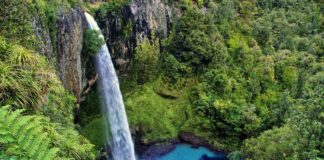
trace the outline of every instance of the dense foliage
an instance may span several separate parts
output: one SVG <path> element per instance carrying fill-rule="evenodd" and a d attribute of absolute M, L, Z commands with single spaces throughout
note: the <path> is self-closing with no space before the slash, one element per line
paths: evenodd
<path fill-rule="evenodd" d="M 54 67 L 44 56 L 37 53 L 40 49 L 41 38 L 36 33 L 34 23 L 39 23 L 41 27 L 48 28 L 52 36 L 53 43 L 55 43 L 56 29 L 55 24 L 56 18 L 59 8 L 63 11 L 67 9 L 70 5 L 66 2 L 35 0 L 33 1 L 5 0 L 0 2 L 1 9 L 0 12 L 0 85 L 0 136 L 0 159 L 95 159 L 93 146 L 87 139 L 80 135 L 73 121 L 74 117 L 73 110 L 77 107 L 75 97 L 63 88 Z"/>
<path fill-rule="evenodd" d="M 40 35 L 35 35 L 36 27 L 40 27 L 45 30 L 47 27 L 51 38 L 52 45 L 55 49 L 56 43 L 56 36 L 57 32 L 56 23 L 58 12 L 64 12 L 70 8 L 71 4 L 65 1 L 58 1 L 36 0 L 27 0 L 23 1 L 19 0 L 3 0 L 0 2 L 0 6 L 7 6 L 5 7 L 1 7 L 0 12 L 1 15 L 0 20 L 1 27 L 0 28 L 0 33 L 2 37 L 7 37 L 9 42 L 18 42 L 28 49 L 32 49 L 37 51 L 41 50 L 40 46 L 39 44 L 43 43 Z"/>
<path fill-rule="evenodd" d="M 80 136 L 76 130 L 73 121 L 73 109 L 75 106 L 75 98 L 63 88 L 53 68 L 46 63 L 45 58 L 30 51 L 19 45 L 8 44 L 5 39 L 0 37 L 0 51 L 1 55 L 0 60 L 1 72 L 0 91 L 1 105 L 10 105 L 10 109 L 15 110 L 17 109 L 25 109 L 25 114 L 30 114 L 39 121 L 33 122 L 34 124 L 42 128 L 36 128 L 29 131 L 34 131 L 29 135 L 21 130 L 21 132 L 6 130 L 17 128 L 10 125 L 12 122 L 4 123 L 0 123 L 9 125 L 2 130 L 4 134 L 8 133 L 18 137 L 22 136 L 26 137 L 26 140 L 31 139 L 32 141 L 35 133 L 39 135 L 45 133 L 41 130 L 46 130 L 52 134 L 49 135 L 51 145 L 60 149 L 57 154 L 58 157 L 69 157 L 77 159 L 81 157 L 88 157 L 90 160 L 93 156 L 92 151 L 92 145 L 84 137 Z M 25 151 L 25 147 L 20 149 L 18 144 L 14 153 L 9 152 L 5 153 L 10 156 L 21 156 L 30 150 Z M 0 142 L 0 145 L 9 151 L 13 150 L 5 146 L 13 147 L 7 143 L 13 143 L 14 141 L 8 141 Z M 11 120 L 22 122 L 31 118 L 19 118 Z M 21 110 L 18 112 L 14 112 L 16 116 L 11 118 L 16 118 L 21 112 Z M 6 110 L 1 110 L 0 112 L 5 116 Z M 33 126 L 27 128 L 26 132 L 28 132 Z M 17 127 L 24 127 L 22 126 L 17 126 L 21 123 L 16 123 Z M 32 157 L 34 153 L 26 153 L 31 155 Z M 29 146 L 33 144 L 31 140 L 30 142 Z M 43 151 L 47 151 L 45 147 Z M 39 154 L 47 154 L 42 152 Z"/>
<path fill-rule="evenodd" d="M 106 17 L 107 16 L 115 16 L 119 14 L 121 12 L 119 12 L 121 8 L 125 6 L 126 4 L 130 2 L 130 0 L 112 0 L 108 3 L 103 3 L 97 10 L 96 8 L 99 17 L 102 18 Z"/>
<path fill-rule="evenodd" d="M 234 157 L 242 156 L 248 159 L 312 159 L 323 158 L 323 136 L 324 132 L 323 117 L 324 106 L 323 97 L 323 75 L 324 71 L 323 46 L 323 10 L 317 1 L 240 1 L 210 1 L 190 1 L 174 2 L 182 5 L 183 13 L 174 23 L 172 31 L 167 39 L 162 40 L 161 53 L 157 54 L 158 62 L 159 78 L 149 80 L 144 83 L 138 83 L 133 91 L 126 91 L 126 102 L 129 112 L 131 124 L 138 129 L 145 141 L 166 139 L 175 137 L 182 131 L 187 131 L 206 138 L 217 148 L 230 151 L 239 150 L 230 155 Z M 152 74 L 141 72 L 143 78 Z M 143 61 L 138 61 L 138 65 L 143 65 Z M 140 116 L 135 114 L 139 112 Z"/>
<path fill-rule="evenodd" d="M 101 47 L 105 42 L 103 38 L 104 37 L 98 36 L 100 35 L 99 31 L 88 29 L 87 29 L 84 36 L 83 46 L 83 52 L 84 52 L 90 55 L 96 55 L 99 51 Z"/>
<path fill-rule="evenodd" d="M 142 43 L 137 46 L 135 50 L 135 54 L 133 60 L 133 64 L 131 73 L 133 78 L 138 82 L 136 83 L 142 84 L 151 80 L 153 80 L 156 75 L 158 71 L 159 59 L 159 46 L 158 39 L 154 40 L 153 45 L 146 37 Z"/>

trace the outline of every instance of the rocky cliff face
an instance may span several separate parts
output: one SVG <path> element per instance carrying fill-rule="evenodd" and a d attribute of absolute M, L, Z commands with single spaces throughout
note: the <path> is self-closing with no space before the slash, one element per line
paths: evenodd
<path fill-rule="evenodd" d="M 72 9 L 68 12 L 60 15 L 56 25 L 58 30 L 57 35 L 57 58 L 58 66 L 60 77 L 63 83 L 64 87 L 71 91 L 80 101 L 80 96 L 86 83 L 85 73 L 84 68 L 82 68 L 82 59 L 83 35 L 84 31 L 86 28 L 86 23 L 83 12 L 79 9 Z"/>
<path fill-rule="evenodd" d="M 39 52 L 46 56 L 48 60 L 49 58 L 50 60 L 53 50 L 52 44 L 51 40 L 49 30 L 41 21 L 39 16 L 36 16 L 32 18 L 32 25 L 33 27 L 40 46 L 39 47 L 40 51 Z"/>
<path fill-rule="evenodd" d="M 96 17 L 103 32 L 111 53 L 115 65 L 120 74 L 127 73 L 129 64 L 130 64 L 136 46 L 146 38 L 152 39 L 153 31 L 155 36 L 166 37 L 170 31 L 172 23 L 171 19 L 180 15 L 181 11 L 169 4 L 162 2 L 162 0 L 133 0 L 131 3 L 123 7 L 117 12 L 119 14 L 108 14 L 103 17 Z M 82 9 L 71 9 L 69 12 L 60 14 L 57 23 L 57 40 L 56 49 L 58 68 L 61 80 L 64 86 L 76 96 L 79 102 L 82 101 L 82 94 L 89 92 L 89 87 L 94 84 L 98 76 L 97 76 L 90 56 L 82 52 L 83 42 L 83 34 L 87 26 L 87 25 Z M 35 21 L 35 25 L 37 25 L 37 21 Z"/>
<path fill-rule="evenodd" d="M 163 0 L 135 0 L 129 5 L 135 24 L 136 38 L 139 42 L 143 40 L 143 38 L 151 36 L 152 31 L 154 31 L 160 35 L 161 36 L 167 36 L 168 32 L 169 32 L 171 23 L 170 24 L 170 19 L 173 15 L 172 5 L 171 7 L 167 4 L 163 2 L 161 1 Z"/>
<path fill-rule="evenodd" d="M 154 32 L 156 36 L 162 37 L 166 37 L 170 30 L 172 23 L 171 19 L 177 17 L 181 14 L 180 10 L 173 6 L 160 0 L 133 0 L 131 3 L 123 7 L 117 12 L 119 14 L 109 14 L 104 17 L 97 17 L 97 19 L 106 39 L 108 45 L 117 70 L 121 73 L 127 73 L 127 69 L 131 60 L 135 48 L 137 44 L 141 42 L 146 38 L 151 39 L 152 37 L 152 33 Z"/>

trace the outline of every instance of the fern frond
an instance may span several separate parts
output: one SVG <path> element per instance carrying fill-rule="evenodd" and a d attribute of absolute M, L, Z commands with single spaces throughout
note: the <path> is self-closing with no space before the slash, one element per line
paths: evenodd
<path fill-rule="evenodd" d="M 25 141 L 22 141 L 21 145 L 23 149 L 28 151 L 28 149 L 35 139 L 35 136 L 40 134 L 40 129 L 37 127 L 35 127 L 33 128 L 26 133 L 28 136 L 23 140 Z"/>
<path fill-rule="evenodd" d="M 45 154 L 45 150 L 47 149 L 43 148 L 40 148 L 40 150 L 39 150 L 37 155 L 34 155 L 34 159 L 37 160 L 42 160 L 42 158 L 43 158 Z"/>
<path fill-rule="evenodd" d="M 7 118 L 5 125 L 5 127 L 9 128 L 10 127 L 14 124 L 12 123 L 15 123 L 18 116 L 20 116 L 20 114 L 25 110 L 17 110 L 13 112 L 10 113 L 12 114 L 7 115 L 6 120 Z"/>
<path fill-rule="evenodd" d="M 41 160 L 41 157 L 43 157 L 45 153 L 46 148 L 48 148 L 49 144 L 49 143 L 48 139 L 45 139 L 42 141 L 41 142 L 36 152 L 37 152 L 37 154 L 33 154 L 32 157 L 32 159 L 39 160 L 39 159 Z"/>
<path fill-rule="evenodd" d="M 32 157 L 36 154 L 40 147 L 44 147 L 40 145 L 42 144 L 41 143 L 45 140 L 48 135 L 48 134 L 45 133 L 38 137 L 35 137 L 35 139 L 32 144 L 28 150 L 29 150 L 28 153 L 30 157 Z"/>
<path fill-rule="evenodd" d="M 19 133 L 27 133 L 27 132 L 35 127 L 33 123 L 30 123 L 26 124 L 26 126 L 24 126 L 20 129 Z M 19 134 L 17 137 L 17 141 L 18 143 L 22 143 L 22 141 L 24 141 L 27 136 L 28 138 L 28 135 L 26 134 Z"/>
<path fill-rule="evenodd" d="M 16 135 L 20 132 L 19 131 L 21 128 L 29 123 L 31 123 L 33 118 L 35 117 L 31 116 L 26 116 L 24 117 L 23 117 L 17 122 L 13 125 L 12 129 L 12 133 L 14 136 L 18 136 Z"/>
<path fill-rule="evenodd" d="M 22 154 L 21 152 L 18 145 L 12 144 L 14 145 L 9 146 L 11 147 L 7 149 L 6 150 L 5 152 L 9 155 L 13 155 L 18 157 L 22 157 L 23 156 L 23 152 Z"/>
<path fill-rule="evenodd" d="M 56 158 L 56 154 L 61 150 L 58 148 L 51 148 L 45 155 L 45 156 L 41 158 L 44 160 L 52 160 L 55 156 Z"/>
<path fill-rule="evenodd" d="M 4 135 L 9 134 L 11 133 L 7 130 L 3 128 L 0 128 L 0 135 Z"/>
<path fill-rule="evenodd" d="M 22 110 L 18 110 L 11 112 L 8 108 L 0 107 L 0 114 L 2 117 L 3 121 L 0 125 L 0 138 L 1 150 L 2 148 L 7 155 L 19 157 L 19 159 L 24 159 L 28 160 L 31 159 L 42 160 L 46 159 L 50 160 L 54 158 L 59 150 L 58 148 L 52 148 L 50 143 L 51 139 L 45 131 L 42 124 L 43 119 L 38 116 L 24 116 L 20 114 L 24 111 Z"/>
<path fill-rule="evenodd" d="M 13 136 L 9 134 L 3 134 L 5 135 L 0 135 L 0 143 L 5 144 L 6 143 L 10 143 L 14 141 L 15 140 Z"/>

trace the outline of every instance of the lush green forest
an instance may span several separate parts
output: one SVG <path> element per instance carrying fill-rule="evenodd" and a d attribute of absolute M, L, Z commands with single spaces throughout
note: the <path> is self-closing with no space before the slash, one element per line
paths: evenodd
<path fill-rule="evenodd" d="M 147 40 L 137 47 L 132 70 L 129 78 L 136 78 L 135 90 L 126 94 L 126 103 L 129 110 L 129 117 L 132 125 L 138 126 L 146 133 L 143 138 L 147 141 L 175 137 L 180 131 L 188 131 L 207 138 L 211 143 L 219 148 L 230 151 L 239 150 L 243 157 L 250 159 L 312 159 L 323 158 L 323 113 L 324 109 L 323 94 L 323 80 L 324 76 L 323 67 L 323 9 L 320 3 L 305 1 L 228 1 L 214 2 L 198 1 L 196 5 L 190 2 L 181 5 L 184 13 L 174 25 L 170 36 L 165 39 L 161 39 L 160 54 L 156 53 L 157 47 L 156 39 L 149 44 Z M 161 94 L 176 98 L 168 100 L 161 98 Z M 201 10 L 204 6 L 208 10 Z"/>
<path fill-rule="evenodd" d="M 126 73 L 120 76 L 120 86 L 123 93 L 129 124 L 136 142 L 148 144 L 154 142 L 160 143 L 172 139 L 177 139 L 180 133 L 188 132 L 205 139 L 216 149 L 229 153 L 229 159 L 274 160 L 285 160 L 324 159 L 324 16 L 324 3 L 320 0 L 187 0 L 168 1 L 163 2 L 180 10 L 179 16 L 172 20 L 169 36 L 162 36 L 153 29 L 151 34 L 136 45 Z M 94 159 L 100 157 L 100 149 L 106 144 L 102 130 L 103 126 L 100 114 L 99 89 L 89 93 L 81 105 L 74 94 L 63 87 L 57 68 L 56 53 L 56 45 L 53 45 L 53 55 L 49 58 L 39 53 L 41 40 L 35 35 L 32 23 L 37 14 L 43 27 L 48 28 L 51 43 L 57 43 L 57 27 L 56 23 L 59 13 L 74 8 L 80 8 L 93 14 L 98 20 L 124 13 L 119 11 L 131 1 L 115 0 L 93 4 L 74 0 L 62 1 L 40 0 L 0 0 L 0 159 Z M 89 57 L 94 57 L 103 43 L 96 32 L 85 30 L 83 52 Z M 129 22 L 122 29 L 122 38 L 126 39 L 130 37 L 133 23 Z"/>

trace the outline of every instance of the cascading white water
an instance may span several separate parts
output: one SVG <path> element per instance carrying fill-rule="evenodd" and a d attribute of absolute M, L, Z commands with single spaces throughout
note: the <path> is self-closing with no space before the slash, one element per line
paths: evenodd
<path fill-rule="evenodd" d="M 134 145 L 132 141 L 128 123 L 125 109 L 121 92 L 120 91 L 118 78 L 115 71 L 110 55 L 109 51 L 106 44 L 104 44 L 95 58 L 96 60 L 96 67 L 99 74 L 99 80 L 102 87 L 102 94 L 104 101 L 104 110 L 106 110 L 108 115 L 107 115 L 110 127 L 110 131 L 112 136 L 109 142 L 112 154 L 114 160 L 135 160 L 135 156 Z M 93 17 L 87 13 L 85 13 L 89 28 L 100 32 L 100 29 L 97 24 Z M 99 35 L 103 38 L 103 34 Z"/>

